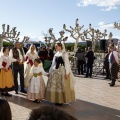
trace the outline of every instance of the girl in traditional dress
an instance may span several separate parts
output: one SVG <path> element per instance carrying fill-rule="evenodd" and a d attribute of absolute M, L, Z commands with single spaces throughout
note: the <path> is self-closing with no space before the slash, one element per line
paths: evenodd
<path fill-rule="evenodd" d="M 1 54 L 0 57 L 1 55 L 0 60 L 0 89 L 1 95 L 10 96 L 12 96 L 7 92 L 10 91 L 14 90 L 14 83 L 13 76 L 11 68 L 10 69 L 11 62 L 13 62 L 18 61 L 16 59 L 12 59 L 8 56 L 9 52 L 9 48 L 5 47 L 1 50 Z"/>
<path fill-rule="evenodd" d="M 47 76 L 47 74 L 44 70 L 42 64 L 39 63 L 41 63 L 40 59 L 35 59 L 34 61 L 34 65 L 32 67 L 30 71 L 30 78 L 31 76 L 30 84 L 28 88 L 27 98 L 30 99 L 34 100 L 32 101 L 35 102 L 39 103 L 45 96 L 45 85 L 44 80 L 42 76 L 42 74 Z"/>
<path fill-rule="evenodd" d="M 26 59 L 27 63 L 26 61 L 25 66 L 24 80 L 25 87 L 28 88 L 30 79 L 30 70 L 33 65 L 35 59 L 39 57 L 37 52 L 36 49 L 35 45 L 32 44 L 29 49 L 27 53 L 26 54 Z"/>
<path fill-rule="evenodd" d="M 49 75 L 46 91 L 46 100 L 48 100 L 48 101 L 56 103 L 58 105 L 60 105 L 64 103 L 69 103 L 73 101 L 75 101 L 74 84 L 74 77 L 71 70 L 70 65 L 68 58 L 68 56 L 66 52 L 65 53 L 65 49 L 64 44 L 58 43 L 57 42 L 56 47 L 57 52 L 54 56 L 51 67 L 49 71 Z"/>

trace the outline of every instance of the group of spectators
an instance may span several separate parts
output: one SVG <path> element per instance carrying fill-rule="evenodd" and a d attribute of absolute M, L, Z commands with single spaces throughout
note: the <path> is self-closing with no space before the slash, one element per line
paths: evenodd
<path fill-rule="evenodd" d="M 54 56 L 54 53 L 52 48 L 51 47 L 45 48 L 47 47 L 38 47 L 40 48 L 36 48 L 36 49 L 41 60 L 44 65 L 44 60 L 52 60 Z M 21 47 L 24 49 L 25 54 L 26 54 L 29 48 L 25 47 Z"/>
<path fill-rule="evenodd" d="M 48 48 L 50 47 L 46 48 L 40 47 L 38 50 L 38 54 L 43 64 L 44 64 L 44 60 L 51 60 L 49 61 L 53 60 L 54 54 L 53 50 L 51 49 L 53 48 Z"/>
<path fill-rule="evenodd" d="M 105 69 L 106 75 L 105 79 L 110 79 L 111 81 L 111 83 L 109 83 L 111 87 L 115 85 L 116 79 L 118 79 L 119 63 L 119 55 L 117 51 L 116 47 L 112 39 L 110 43 L 109 43 L 107 52 L 104 59 L 104 64 L 103 69 Z M 92 75 L 93 66 L 94 60 L 97 58 L 94 55 L 94 53 L 90 47 L 89 47 L 87 51 L 86 50 L 84 51 L 80 49 L 82 48 L 78 48 L 76 53 L 75 56 L 77 60 L 77 63 L 78 75 L 81 75 L 79 74 L 84 75 L 85 73 L 85 78 L 86 78 L 90 77 L 91 79 Z"/>
<path fill-rule="evenodd" d="M 85 75 L 86 78 L 90 77 L 91 79 L 92 75 L 92 72 L 93 64 L 95 57 L 94 58 L 94 53 L 90 47 L 89 46 L 88 50 L 83 51 L 83 50 L 80 49 L 82 48 L 78 48 L 77 52 L 76 52 L 75 56 L 77 60 L 77 63 L 78 75 L 82 74 L 82 75 L 86 74 Z"/>

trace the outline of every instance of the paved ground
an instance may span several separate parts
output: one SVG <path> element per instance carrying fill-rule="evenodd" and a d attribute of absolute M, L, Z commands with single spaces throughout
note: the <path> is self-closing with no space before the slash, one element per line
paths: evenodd
<path fill-rule="evenodd" d="M 77 100 L 70 105 L 64 105 L 58 108 L 65 110 L 66 111 L 80 120 L 120 120 L 120 82 L 116 82 L 116 83 L 115 87 L 109 87 L 108 83 L 111 81 L 107 80 L 104 80 L 103 77 L 98 76 L 91 79 L 89 78 L 83 78 L 83 76 L 76 76 L 75 86 L 76 96 Z M 55 104 L 51 104 L 45 101 L 42 101 L 42 103 L 38 104 L 32 102 L 26 99 L 26 96 L 21 94 L 15 95 L 14 92 L 10 92 L 13 94 L 13 97 L 7 99 L 9 102 L 12 110 L 13 120 L 25 120 L 27 119 L 32 108 L 37 107 L 39 107 L 43 105 L 53 105 Z"/>

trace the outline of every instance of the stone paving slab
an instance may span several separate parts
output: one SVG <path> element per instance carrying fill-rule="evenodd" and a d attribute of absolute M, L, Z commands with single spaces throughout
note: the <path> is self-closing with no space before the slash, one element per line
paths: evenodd
<path fill-rule="evenodd" d="M 116 82 L 116 83 L 115 87 L 111 87 L 107 84 L 111 81 L 107 80 L 104 80 L 103 77 L 99 76 L 91 78 L 93 79 L 87 78 L 82 78 L 85 76 L 76 76 L 75 84 L 76 98 L 77 98 L 76 102 L 74 102 L 68 105 L 68 104 L 61 106 L 57 106 L 58 108 L 68 112 L 79 120 L 120 120 L 120 82 Z M 39 107 L 43 105 L 55 105 L 43 100 L 40 104 L 34 103 L 31 101 L 26 99 L 26 95 L 24 94 L 19 94 L 17 95 L 13 93 L 15 92 L 11 92 L 11 93 L 13 96 L 9 98 L 7 97 L 5 98 L 9 101 L 11 109 L 12 110 L 13 120 L 27 120 L 27 119 L 32 108 L 37 107 Z"/>

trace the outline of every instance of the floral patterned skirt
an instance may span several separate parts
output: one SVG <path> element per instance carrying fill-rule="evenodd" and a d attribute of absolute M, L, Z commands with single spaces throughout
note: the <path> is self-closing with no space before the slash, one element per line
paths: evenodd
<path fill-rule="evenodd" d="M 65 70 L 64 66 L 60 66 L 59 68 L 52 71 L 48 79 L 46 91 L 46 95 L 45 99 L 50 102 L 59 103 L 69 103 L 73 101 L 75 101 L 75 96 L 74 89 L 73 91 L 70 87 L 70 77 L 67 79 L 65 79 Z"/>

